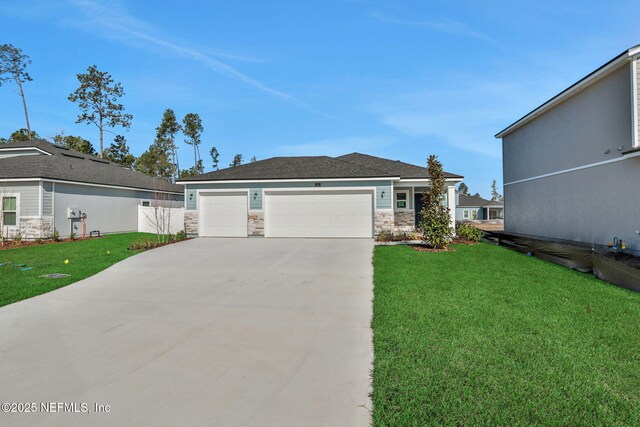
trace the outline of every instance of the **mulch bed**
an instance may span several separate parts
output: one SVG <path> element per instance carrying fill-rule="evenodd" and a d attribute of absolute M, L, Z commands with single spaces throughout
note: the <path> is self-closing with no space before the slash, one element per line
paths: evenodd
<path fill-rule="evenodd" d="M 459 238 L 454 238 L 451 243 L 454 244 L 474 245 L 476 245 L 480 243 L 475 241 Z"/>
<path fill-rule="evenodd" d="M 411 244 L 410 246 L 415 250 L 419 252 L 452 252 L 456 250 L 449 246 L 445 249 L 436 249 L 432 248 L 425 244 Z M 475 245 L 479 243 L 474 241 L 458 238 L 454 238 L 450 244 L 454 244 Z"/>
<path fill-rule="evenodd" d="M 423 244 L 414 244 L 410 245 L 413 249 L 419 252 L 452 252 L 456 249 L 449 247 L 445 249 L 435 249 Z"/>
<path fill-rule="evenodd" d="M 15 241 L 5 241 L 4 246 L 0 245 L 0 250 L 6 250 L 26 247 L 33 246 L 40 246 L 52 244 L 66 243 L 67 242 L 83 240 L 83 239 L 70 239 L 60 239 L 59 241 L 49 240 L 42 240 L 41 242 L 31 241 L 24 241 L 24 240 L 19 243 Z M 84 240 L 88 240 L 91 238 L 86 238 Z"/>

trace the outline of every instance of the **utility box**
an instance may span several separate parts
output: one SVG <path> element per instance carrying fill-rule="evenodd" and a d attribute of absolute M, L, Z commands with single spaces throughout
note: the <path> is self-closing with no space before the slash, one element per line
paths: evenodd
<path fill-rule="evenodd" d="M 71 219 L 77 219 L 81 218 L 81 214 L 82 214 L 79 208 L 77 207 L 69 207 L 68 209 L 67 207 L 68 218 Z"/>

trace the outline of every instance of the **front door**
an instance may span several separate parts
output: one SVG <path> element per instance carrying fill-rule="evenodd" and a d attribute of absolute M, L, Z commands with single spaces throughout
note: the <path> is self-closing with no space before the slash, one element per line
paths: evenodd
<path fill-rule="evenodd" d="M 414 196 L 415 221 L 416 226 L 417 228 L 420 221 L 420 213 L 422 209 L 422 194 L 417 192 L 416 192 Z"/>

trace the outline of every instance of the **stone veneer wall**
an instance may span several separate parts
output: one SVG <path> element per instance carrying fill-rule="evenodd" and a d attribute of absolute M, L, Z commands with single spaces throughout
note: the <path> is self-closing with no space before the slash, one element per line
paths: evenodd
<path fill-rule="evenodd" d="M 250 211 L 248 215 L 248 236 L 264 236 L 264 211 Z"/>
<path fill-rule="evenodd" d="M 397 231 L 411 231 L 415 229 L 415 210 L 408 210 L 406 211 L 394 211 L 394 229 Z"/>
<path fill-rule="evenodd" d="M 184 214 L 184 228 L 188 236 L 189 235 L 198 235 L 198 211 L 186 210 Z"/>
<path fill-rule="evenodd" d="M 380 231 L 384 230 L 388 230 L 393 231 L 395 227 L 394 220 L 394 212 L 391 210 L 375 210 L 375 220 L 374 227 L 375 235 L 377 235 Z"/>
<path fill-rule="evenodd" d="M 53 218 L 49 216 L 47 217 L 21 217 L 19 225 L 20 232 L 22 239 L 31 240 L 39 238 L 46 239 L 51 238 L 54 229 Z M 16 237 L 9 234 L 9 238 Z"/>

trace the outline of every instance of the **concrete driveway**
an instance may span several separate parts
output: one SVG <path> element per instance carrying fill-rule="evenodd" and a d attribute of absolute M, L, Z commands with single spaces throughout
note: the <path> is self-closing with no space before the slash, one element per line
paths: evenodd
<path fill-rule="evenodd" d="M 93 277 L 45 295 L 0 308 L 0 402 L 37 403 L 37 413 L 8 414 L 0 412 L 0 425 L 94 425 L 361 426 L 369 424 L 372 342 L 370 327 L 372 312 L 372 240 L 237 239 L 197 239 L 146 252 L 126 260 Z M 47 402 L 49 409 L 64 410 L 58 403 L 76 404 L 77 413 L 44 413 L 40 403 Z M 95 404 L 111 406 L 109 412 L 95 413 Z M 92 413 L 83 413 L 83 402 Z"/>

